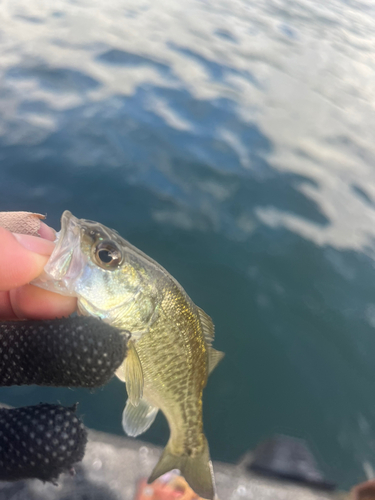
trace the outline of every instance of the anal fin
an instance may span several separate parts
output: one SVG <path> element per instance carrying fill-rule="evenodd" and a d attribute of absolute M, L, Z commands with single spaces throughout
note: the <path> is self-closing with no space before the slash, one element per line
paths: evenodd
<path fill-rule="evenodd" d="M 135 437 L 145 432 L 152 424 L 158 412 L 158 408 L 151 405 L 143 399 L 141 399 L 136 407 L 128 400 L 124 409 L 122 419 L 122 425 L 125 432 L 128 436 Z"/>

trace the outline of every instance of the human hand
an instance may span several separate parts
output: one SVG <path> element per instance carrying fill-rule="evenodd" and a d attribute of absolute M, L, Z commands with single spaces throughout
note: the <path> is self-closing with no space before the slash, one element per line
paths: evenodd
<path fill-rule="evenodd" d="M 76 298 L 56 294 L 28 284 L 34 279 L 41 274 L 46 263 L 54 247 L 53 241 L 55 237 L 54 231 L 45 224 L 40 222 L 39 237 L 27 234 L 13 234 L 2 226 L 0 229 L 0 319 L 51 319 L 70 315 L 76 308 Z M 18 230 L 25 230 L 18 221 L 11 224 L 8 220 L 8 227 Z"/>
<path fill-rule="evenodd" d="M 13 234 L 0 226 L 0 386 L 32 384 L 71 387 L 96 387 L 106 384 L 123 360 L 126 353 L 126 337 L 117 330 L 94 318 L 67 318 L 76 308 L 75 298 L 61 296 L 27 284 L 41 273 L 53 249 L 54 231 L 46 226 L 39 226 L 38 233 L 41 237 Z M 37 406 L 14 409 L 0 409 L 0 480 L 12 480 L 24 478 L 37 478 L 47 481 L 55 481 L 60 473 L 71 469 L 74 464 L 83 458 L 87 437 L 82 422 L 75 416 L 75 407 L 67 408 L 57 405 L 42 404 Z"/>

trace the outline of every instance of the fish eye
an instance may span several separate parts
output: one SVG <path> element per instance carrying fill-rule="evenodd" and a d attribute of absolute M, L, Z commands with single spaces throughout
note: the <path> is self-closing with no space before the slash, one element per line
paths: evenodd
<path fill-rule="evenodd" d="M 122 256 L 121 252 L 115 243 L 111 241 L 101 241 L 96 247 L 94 253 L 95 259 L 98 265 L 104 268 L 109 269 L 113 269 L 118 267 L 122 260 Z"/>

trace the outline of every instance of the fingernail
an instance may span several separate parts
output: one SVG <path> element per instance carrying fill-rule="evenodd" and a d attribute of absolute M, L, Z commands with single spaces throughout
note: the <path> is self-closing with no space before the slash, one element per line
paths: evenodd
<path fill-rule="evenodd" d="M 50 256 L 55 246 L 52 241 L 34 236 L 21 234 L 13 233 L 14 236 L 21 245 L 28 250 L 41 255 L 46 256 Z"/>
<path fill-rule="evenodd" d="M 56 233 L 55 230 L 50 227 L 46 224 L 42 222 L 40 224 L 40 229 L 39 227 L 38 233 L 41 237 L 42 238 L 52 241 L 55 241 L 56 237 Z"/>

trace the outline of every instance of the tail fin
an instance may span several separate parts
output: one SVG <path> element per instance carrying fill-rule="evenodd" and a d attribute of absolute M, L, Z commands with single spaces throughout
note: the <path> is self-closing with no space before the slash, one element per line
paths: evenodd
<path fill-rule="evenodd" d="M 204 436 L 204 447 L 200 455 L 192 456 L 185 455 L 179 456 L 173 455 L 170 451 L 170 444 L 168 443 L 162 454 L 149 479 L 147 479 L 149 484 L 165 473 L 173 469 L 179 469 L 189 485 L 199 496 L 205 499 L 214 500 L 216 497 L 215 484 L 212 463 L 210 459 L 208 444 Z"/>

